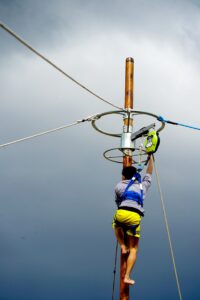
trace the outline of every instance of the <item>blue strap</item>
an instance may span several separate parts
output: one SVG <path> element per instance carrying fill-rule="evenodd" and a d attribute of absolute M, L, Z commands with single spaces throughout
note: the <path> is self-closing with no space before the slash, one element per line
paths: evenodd
<path fill-rule="evenodd" d="M 134 191 L 128 191 L 131 185 L 134 184 L 134 183 L 137 179 L 140 184 L 142 183 L 141 176 L 139 173 L 136 173 L 135 176 L 135 178 L 130 180 L 121 198 L 122 200 L 123 201 L 127 199 L 135 201 L 143 207 L 143 191 L 141 188 L 140 191 L 142 193 L 138 193 Z"/>
<path fill-rule="evenodd" d="M 200 128 L 198 127 L 196 127 L 180 123 L 164 119 L 162 116 L 160 116 L 157 118 L 158 120 L 159 121 L 170 124 L 175 125 L 181 126 L 192 129 L 196 130 L 200 130 Z"/>

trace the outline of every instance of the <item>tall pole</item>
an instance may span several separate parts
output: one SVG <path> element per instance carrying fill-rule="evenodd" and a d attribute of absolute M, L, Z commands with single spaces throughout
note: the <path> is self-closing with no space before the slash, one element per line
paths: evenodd
<path fill-rule="evenodd" d="M 127 109 L 133 109 L 133 101 L 134 81 L 134 62 L 133 58 L 130 57 L 126 59 L 125 84 L 125 99 L 124 108 Z M 124 278 L 126 267 L 126 263 L 127 257 L 128 256 L 121 253 L 120 266 L 120 300 L 129 300 L 129 285 L 124 283 Z M 123 167 L 130 166 L 132 165 L 132 151 L 130 150 L 123 158 Z M 125 130 L 131 126 L 133 125 L 133 120 L 125 117 L 124 122 L 124 126 Z"/>

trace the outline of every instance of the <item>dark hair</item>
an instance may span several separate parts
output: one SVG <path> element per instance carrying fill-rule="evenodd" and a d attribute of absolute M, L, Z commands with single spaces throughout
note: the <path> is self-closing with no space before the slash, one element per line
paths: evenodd
<path fill-rule="evenodd" d="M 130 179 L 134 176 L 137 171 L 137 170 L 136 168 L 132 166 L 127 166 L 129 167 L 124 167 L 122 170 L 122 174 L 125 178 L 126 179 Z"/>

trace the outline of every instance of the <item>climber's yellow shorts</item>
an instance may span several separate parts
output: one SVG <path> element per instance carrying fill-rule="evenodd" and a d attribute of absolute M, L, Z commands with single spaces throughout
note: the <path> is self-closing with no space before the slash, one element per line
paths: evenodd
<path fill-rule="evenodd" d="M 140 236 L 140 227 L 141 217 L 138 213 L 126 210 L 120 209 L 118 209 L 115 214 L 113 220 L 112 225 L 113 229 L 114 229 L 118 227 L 122 227 L 125 231 L 127 235 L 134 236 L 139 238 Z"/>

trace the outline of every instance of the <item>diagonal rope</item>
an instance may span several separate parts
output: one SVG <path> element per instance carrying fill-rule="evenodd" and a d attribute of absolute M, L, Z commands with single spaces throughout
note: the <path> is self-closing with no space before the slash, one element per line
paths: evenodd
<path fill-rule="evenodd" d="M 115 253 L 114 266 L 113 275 L 113 279 L 112 294 L 112 300 L 114 300 L 115 283 L 116 273 L 117 256 L 118 250 L 118 241 L 116 241 Z"/>
<path fill-rule="evenodd" d="M 41 136 L 48 134 L 65 129 L 73 126 L 77 125 L 86 121 L 90 121 L 94 119 L 96 116 L 96 115 L 94 116 L 90 116 L 84 119 L 78 120 L 70 124 L 65 125 L 52 129 L 38 133 L 22 138 L 15 140 L 12 141 L 7 143 L 1 144 L 0 145 L 0 149 L 14 144 L 28 140 Z"/>
<path fill-rule="evenodd" d="M 156 177 L 158 188 L 160 196 L 161 204 L 163 212 L 165 225 L 167 233 L 169 244 L 171 257 L 174 270 L 176 282 L 178 292 L 179 296 L 179 299 L 182 300 L 182 297 L 180 285 L 178 275 L 175 259 L 172 243 L 169 227 L 168 222 L 165 205 L 164 202 L 163 194 L 162 193 L 161 186 L 157 169 L 155 161 L 155 157 L 153 156 L 154 165 Z"/>
<path fill-rule="evenodd" d="M 157 118 L 158 120 L 159 121 L 173 125 L 176 125 L 184 127 L 195 130 L 200 130 L 200 127 L 196 127 L 189 125 L 181 123 L 168 120 L 165 119 L 161 116 L 160 116 Z"/>
<path fill-rule="evenodd" d="M 82 84 L 76 80 L 64 71 L 50 60 L 45 57 L 44 55 L 39 52 L 24 40 L 13 31 L 4 24 L 0 22 L 0 27 L 6 31 L 16 39 L 22 44 L 38 56 L 49 64 L 66 77 L 85 90 L 100 100 L 118 109 L 122 110 L 123 109 L 113 104 L 107 100 L 98 95 Z"/>

